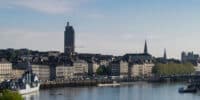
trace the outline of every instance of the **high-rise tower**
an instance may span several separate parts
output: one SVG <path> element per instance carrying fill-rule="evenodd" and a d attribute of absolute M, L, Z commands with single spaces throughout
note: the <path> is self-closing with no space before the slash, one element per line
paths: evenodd
<path fill-rule="evenodd" d="M 145 40 L 144 50 L 144 54 L 148 54 L 147 41 Z"/>
<path fill-rule="evenodd" d="M 64 51 L 65 55 L 70 57 L 71 56 L 73 55 L 75 50 L 74 51 L 75 47 L 75 32 L 72 26 L 69 25 L 69 22 L 67 22 L 67 26 L 65 27 L 64 36 Z"/>

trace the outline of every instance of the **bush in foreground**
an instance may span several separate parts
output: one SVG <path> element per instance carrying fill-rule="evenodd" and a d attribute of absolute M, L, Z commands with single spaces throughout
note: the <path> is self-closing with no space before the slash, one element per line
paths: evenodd
<path fill-rule="evenodd" d="M 23 98 L 18 92 L 14 92 L 9 90 L 3 90 L 1 94 L 0 92 L 0 100 L 23 100 Z"/>

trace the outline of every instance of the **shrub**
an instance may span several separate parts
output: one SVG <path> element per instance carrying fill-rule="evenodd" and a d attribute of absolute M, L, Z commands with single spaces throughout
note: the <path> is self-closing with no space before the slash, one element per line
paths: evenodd
<path fill-rule="evenodd" d="M 0 96 L 0 100 L 23 100 L 22 96 L 17 92 L 12 91 L 8 90 L 3 90 Z"/>

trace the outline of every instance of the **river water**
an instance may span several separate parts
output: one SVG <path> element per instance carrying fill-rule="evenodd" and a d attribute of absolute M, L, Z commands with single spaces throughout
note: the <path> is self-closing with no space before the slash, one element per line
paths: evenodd
<path fill-rule="evenodd" d="M 136 83 L 122 84 L 121 86 L 117 87 L 71 87 L 61 88 L 51 89 L 41 90 L 37 93 L 26 95 L 24 95 L 25 100 L 200 100 L 200 92 L 194 93 L 188 93 L 184 94 L 178 93 L 178 88 L 182 87 L 180 86 L 185 86 L 185 84 L 181 83 L 154 83 L 138 82 L 134 82 Z"/>

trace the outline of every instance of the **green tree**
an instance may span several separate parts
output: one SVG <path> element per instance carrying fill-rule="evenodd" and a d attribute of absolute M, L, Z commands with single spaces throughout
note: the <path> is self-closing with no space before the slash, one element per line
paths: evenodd
<path fill-rule="evenodd" d="M 159 63 L 155 64 L 154 68 L 152 70 L 153 73 L 157 75 L 169 75 L 180 74 L 178 75 L 185 74 L 192 74 L 190 73 L 194 72 L 194 68 L 192 64 L 190 63 L 184 63 L 182 64 L 170 62 L 171 63 L 165 64 L 163 64 Z"/>
<path fill-rule="evenodd" d="M 14 92 L 9 90 L 3 90 L 0 96 L 0 100 L 23 100 L 23 98 L 18 92 Z"/>
<path fill-rule="evenodd" d="M 97 69 L 96 73 L 99 75 L 108 75 L 112 72 L 111 71 L 110 67 L 102 66 L 101 66 Z"/>

